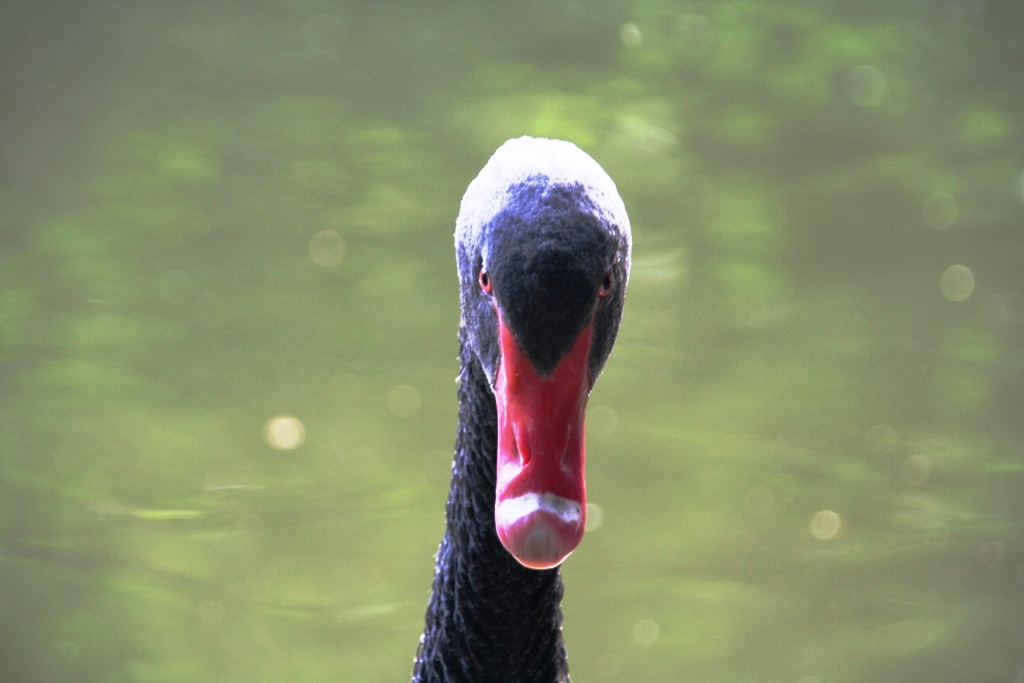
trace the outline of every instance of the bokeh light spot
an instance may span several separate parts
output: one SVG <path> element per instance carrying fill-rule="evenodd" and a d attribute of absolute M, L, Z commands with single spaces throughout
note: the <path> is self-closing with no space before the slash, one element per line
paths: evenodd
<path fill-rule="evenodd" d="M 420 410 L 422 403 L 420 392 L 416 388 L 409 385 L 401 384 L 391 389 L 387 398 L 387 404 L 390 411 L 396 416 L 402 418 L 407 418 L 413 416 Z"/>
<path fill-rule="evenodd" d="M 632 629 L 632 635 L 635 642 L 641 645 L 649 645 L 654 643 L 660 636 L 660 627 L 658 623 L 649 619 L 644 619 L 635 623 Z"/>
<path fill-rule="evenodd" d="M 912 454 L 905 459 L 901 466 L 901 475 L 905 483 L 911 486 L 918 486 L 924 483 L 929 478 L 933 468 L 932 460 L 926 455 L 922 454 Z"/>
<path fill-rule="evenodd" d="M 971 296 L 975 286 L 974 275 L 970 268 L 958 264 L 951 266 L 944 271 L 940 279 L 940 291 L 947 300 L 954 302 L 962 302 Z"/>
<path fill-rule="evenodd" d="M 305 428 L 299 420 L 290 416 L 277 416 L 267 421 L 264 431 L 265 440 L 271 447 L 277 450 L 291 450 L 301 446 L 305 438 Z"/>
<path fill-rule="evenodd" d="M 345 241 L 338 233 L 332 230 L 324 230 L 317 232 L 308 242 L 308 253 L 311 259 L 316 265 L 327 268 L 334 267 L 342 261 L 345 253 Z"/>
<path fill-rule="evenodd" d="M 628 22 L 621 25 L 619 31 L 620 40 L 624 47 L 634 49 L 641 47 L 643 42 L 643 37 L 639 27 L 634 23 Z"/>
<path fill-rule="evenodd" d="M 829 510 L 822 510 L 815 513 L 812 517 L 810 525 L 810 532 L 813 537 L 818 540 L 832 540 L 837 536 L 841 528 L 841 518 L 836 512 Z"/>

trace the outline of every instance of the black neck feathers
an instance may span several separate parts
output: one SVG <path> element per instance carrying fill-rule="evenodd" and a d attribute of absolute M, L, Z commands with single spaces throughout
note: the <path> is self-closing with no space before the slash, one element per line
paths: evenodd
<path fill-rule="evenodd" d="M 562 581 L 558 569 L 540 571 L 523 568 L 501 545 L 494 526 L 497 425 L 495 401 L 483 370 L 469 347 L 464 329 L 460 331 L 461 374 L 459 388 L 459 421 L 451 488 L 446 510 L 447 528 L 439 549 L 432 591 L 426 615 L 426 626 L 416 658 L 412 683 L 554 683 L 570 681 L 561 630 Z"/>

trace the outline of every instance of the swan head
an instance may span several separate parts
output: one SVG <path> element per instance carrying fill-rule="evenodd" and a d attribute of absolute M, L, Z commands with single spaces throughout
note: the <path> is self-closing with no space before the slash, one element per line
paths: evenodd
<path fill-rule="evenodd" d="M 584 422 L 587 398 L 613 346 L 621 317 L 630 264 L 631 236 L 629 220 L 613 181 L 591 157 L 570 142 L 525 137 L 508 141 L 499 148 L 469 186 L 462 201 L 455 234 L 464 333 L 494 393 L 498 416 L 497 479 L 495 525 L 503 545 L 523 565 L 539 569 L 558 566 L 581 541 L 585 519 Z"/>

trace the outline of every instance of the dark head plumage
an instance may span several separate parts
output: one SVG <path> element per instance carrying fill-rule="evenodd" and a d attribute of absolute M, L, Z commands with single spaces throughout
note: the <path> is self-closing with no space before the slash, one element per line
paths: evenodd
<path fill-rule="evenodd" d="M 492 383 L 497 359 L 495 307 L 478 285 L 481 269 L 493 283 L 493 294 L 509 326 L 539 372 L 548 372 L 565 352 L 594 311 L 593 306 L 603 285 L 609 288 L 598 307 L 591 361 L 591 375 L 596 378 L 614 342 L 629 272 L 632 234 L 625 208 L 609 175 L 588 155 L 570 142 L 524 137 L 508 141 L 498 149 L 464 194 L 455 234 L 462 297 L 463 325 L 469 323 L 475 349 Z"/>

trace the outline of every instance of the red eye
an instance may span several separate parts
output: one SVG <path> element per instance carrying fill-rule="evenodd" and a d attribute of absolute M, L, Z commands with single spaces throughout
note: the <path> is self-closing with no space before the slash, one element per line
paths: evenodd
<path fill-rule="evenodd" d="M 478 277 L 480 288 L 481 286 L 482 291 L 490 295 L 492 290 L 492 285 L 491 280 L 488 274 L 485 270 L 481 269 Z"/>
<path fill-rule="evenodd" d="M 600 286 L 598 293 L 599 298 L 605 298 L 612 290 L 614 286 L 614 276 L 611 270 L 608 270 L 605 275 Z"/>

